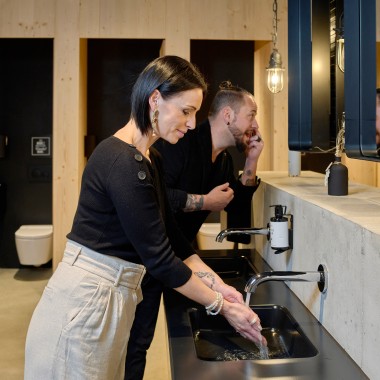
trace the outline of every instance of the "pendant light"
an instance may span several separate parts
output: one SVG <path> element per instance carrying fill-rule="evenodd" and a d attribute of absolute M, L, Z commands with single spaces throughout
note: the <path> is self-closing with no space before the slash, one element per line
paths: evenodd
<path fill-rule="evenodd" d="M 283 88 L 283 79 L 284 69 L 282 66 L 282 59 L 280 54 L 276 46 L 277 40 L 277 24 L 278 20 L 277 15 L 277 0 L 274 0 L 273 5 L 273 35 L 272 33 L 273 50 L 270 56 L 269 65 L 266 69 L 267 73 L 267 84 L 268 88 L 272 93 L 276 93 L 280 92 Z"/>

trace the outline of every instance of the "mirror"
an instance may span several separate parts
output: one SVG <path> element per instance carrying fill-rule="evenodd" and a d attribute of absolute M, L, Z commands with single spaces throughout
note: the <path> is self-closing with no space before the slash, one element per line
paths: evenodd
<path fill-rule="evenodd" d="M 344 108 L 344 73 L 336 66 L 335 47 L 335 37 L 338 20 L 343 11 L 343 0 L 316 0 L 312 1 L 296 0 L 288 0 L 288 51 L 289 81 L 288 85 L 289 93 L 289 150 L 308 152 L 325 152 L 336 146 L 336 136 Z"/>
<path fill-rule="evenodd" d="M 376 58 L 376 143 L 377 155 L 380 156 L 380 0 L 376 0 Z"/>
<path fill-rule="evenodd" d="M 288 0 L 289 92 L 289 150 L 312 152 L 334 148 L 337 131 L 341 125 L 343 110 L 345 114 L 345 151 L 348 157 L 366 160 L 380 161 L 380 97 L 379 101 L 379 127 L 376 129 L 376 89 L 380 87 L 380 0 L 314 0 L 309 1 L 295 0 Z M 345 45 L 344 74 L 338 67 L 336 61 L 338 34 L 343 34 Z M 377 50 L 379 50 L 379 60 L 377 64 Z"/>
<path fill-rule="evenodd" d="M 325 146 L 329 139 L 326 135 L 329 111 L 330 97 L 326 80 L 328 71 L 324 70 L 313 71 L 312 63 L 315 58 L 317 49 L 322 54 L 318 60 L 321 68 L 327 68 L 329 63 L 326 57 L 326 44 L 324 50 L 321 41 L 328 39 L 328 16 L 327 9 L 323 12 L 321 7 L 314 14 L 311 2 L 299 0 L 288 0 L 288 38 L 289 94 L 288 98 L 289 106 L 289 149 L 295 151 L 311 151 L 314 145 Z M 313 110 L 313 103 L 316 99 L 324 103 L 320 105 L 320 112 L 316 114 Z M 312 21 L 321 13 L 325 13 L 325 17 L 319 17 L 320 30 L 316 33 L 315 27 L 317 23 Z M 314 80 L 313 73 L 320 73 L 318 81 Z M 327 98 L 319 96 L 323 93 L 328 94 Z"/>
<path fill-rule="evenodd" d="M 380 161 L 378 150 L 376 131 L 376 88 L 380 86 L 380 75 L 377 75 L 377 68 L 376 53 L 378 44 L 377 31 L 380 26 L 380 17 L 378 16 L 380 4 L 379 0 L 344 0 L 345 74 L 345 124 L 346 132 L 345 146 L 348 157 L 376 161 Z"/>

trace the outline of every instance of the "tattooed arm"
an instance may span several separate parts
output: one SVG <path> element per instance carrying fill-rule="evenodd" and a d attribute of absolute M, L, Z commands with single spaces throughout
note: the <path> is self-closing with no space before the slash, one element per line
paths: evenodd
<path fill-rule="evenodd" d="M 197 254 L 194 254 L 183 261 L 192 269 L 195 276 L 199 277 L 208 287 L 215 291 L 222 293 L 223 297 L 230 302 L 234 302 L 243 303 L 243 297 L 241 293 L 231 286 L 226 284 L 209 266 L 207 266 Z"/>
<path fill-rule="evenodd" d="M 214 290 L 215 286 L 215 275 L 212 271 L 208 272 L 202 271 L 194 272 L 194 274 L 200 278 L 207 286 Z"/>
<path fill-rule="evenodd" d="M 188 194 L 187 197 L 186 205 L 183 211 L 187 212 L 203 210 L 216 211 L 220 211 L 224 209 L 229 203 L 233 198 L 234 194 L 233 190 L 229 186 L 229 182 L 221 185 L 217 186 L 213 189 L 207 194 L 203 195 L 193 194 Z"/>
<path fill-rule="evenodd" d="M 185 208 L 183 210 L 186 212 L 194 211 L 198 211 L 203 209 L 204 201 L 204 197 L 203 195 L 193 194 L 188 194 Z"/>
<path fill-rule="evenodd" d="M 258 162 L 259 157 L 262 151 L 264 146 L 264 142 L 261 137 L 260 133 L 256 130 L 255 134 L 250 138 L 247 149 L 246 153 L 247 155 L 244 169 L 240 179 L 243 185 L 248 186 L 257 186 L 257 179 L 256 174 Z"/>

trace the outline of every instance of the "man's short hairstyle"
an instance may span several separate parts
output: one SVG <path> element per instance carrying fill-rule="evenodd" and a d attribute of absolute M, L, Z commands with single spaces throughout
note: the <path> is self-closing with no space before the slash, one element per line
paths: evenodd
<path fill-rule="evenodd" d="M 236 113 L 240 110 L 240 107 L 244 104 L 245 96 L 249 96 L 254 97 L 251 93 L 244 89 L 238 86 L 234 86 L 230 81 L 224 81 L 219 85 L 219 89 L 214 98 L 210 107 L 209 112 L 209 117 L 213 117 L 223 108 L 227 106 L 231 107 Z"/>

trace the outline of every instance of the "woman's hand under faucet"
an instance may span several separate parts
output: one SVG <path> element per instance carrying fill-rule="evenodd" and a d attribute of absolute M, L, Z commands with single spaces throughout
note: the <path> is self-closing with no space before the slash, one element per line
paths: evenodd
<path fill-rule="evenodd" d="M 245 338 L 259 344 L 267 345 L 267 341 L 261 334 L 262 326 L 261 328 L 260 320 L 257 314 L 253 312 L 250 308 L 243 303 L 232 303 L 225 299 L 221 313 L 227 320 L 232 327 L 241 335 Z"/>
<path fill-rule="evenodd" d="M 224 300 L 221 314 L 225 317 L 232 327 L 244 337 L 256 343 L 260 343 L 267 344 L 265 338 L 260 334 L 261 329 L 260 320 L 258 316 L 249 307 L 245 305 L 242 294 L 233 287 L 225 283 L 220 276 L 204 263 L 198 255 L 194 254 L 185 260 L 185 262 L 192 270 L 197 277 L 209 288 L 222 294 Z"/>
<path fill-rule="evenodd" d="M 224 304 L 221 313 L 238 333 L 244 337 L 257 343 L 261 343 L 267 345 L 266 339 L 261 334 L 262 327 L 261 326 L 259 317 L 251 309 L 245 305 L 243 295 L 233 287 L 223 282 L 217 284 L 215 290 L 223 294 Z M 234 308 L 230 309 L 230 317 L 228 317 L 228 312 L 225 314 L 225 306 L 227 302 L 231 304 L 240 304 L 242 307 L 242 311 L 236 310 Z M 231 315 L 233 316 L 230 321 Z"/>
<path fill-rule="evenodd" d="M 222 294 L 224 299 L 232 303 L 244 303 L 244 299 L 242 294 L 233 287 L 223 282 L 220 282 L 222 283 L 218 283 L 215 287 L 215 290 L 221 293 Z"/>

